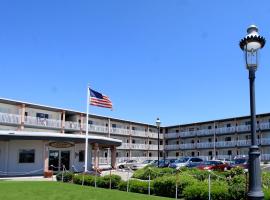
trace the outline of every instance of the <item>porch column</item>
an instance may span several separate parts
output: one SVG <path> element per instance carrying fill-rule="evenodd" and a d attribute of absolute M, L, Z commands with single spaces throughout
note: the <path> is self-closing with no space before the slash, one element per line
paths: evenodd
<path fill-rule="evenodd" d="M 65 111 L 62 111 L 62 115 L 61 128 L 61 132 L 64 133 L 65 133 Z"/>
<path fill-rule="evenodd" d="M 49 148 L 47 142 L 44 142 L 44 172 L 48 171 L 49 169 L 49 160 L 48 155 L 49 157 Z"/>
<path fill-rule="evenodd" d="M 111 149 L 111 165 L 112 169 L 116 169 L 116 148 L 117 147 L 113 146 L 109 149 Z"/>
<path fill-rule="evenodd" d="M 84 129 L 83 125 L 84 127 L 83 118 L 83 114 L 80 114 L 80 133 L 82 136 L 83 132 L 83 127 Z"/>
<path fill-rule="evenodd" d="M 91 171 L 92 169 L 92 144 L 89 144 L 88 147 L 88 158 L 87 171 Z"/>
<path fill-rule="evenodd" d="M 95 170 L 96 169 L 98 168 L 98 159 L 99 145 L 96 143 L 95 142 L 93 146 L 94 152 L 94 166 L 93 164 Z"/>
<path fill-rule="evenodd" d="M 24 129 L 25 119 L 25 104 L 22 104 L 21 109 L 21 119 L 20 130 L 23 130 Z"/>

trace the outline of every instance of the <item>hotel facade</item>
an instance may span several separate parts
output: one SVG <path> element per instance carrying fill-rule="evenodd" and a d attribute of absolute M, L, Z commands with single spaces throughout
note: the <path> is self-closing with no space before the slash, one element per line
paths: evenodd
<path fill-rule="evenodd" d="M 88 169 L 100 167 L 102 165 L 111 165 L 114 169 L 119 162 L 126 160 L 133 160 L 142 161 L 148 159 L 155 160 L 158 156 L 158 131 L 155 125 L 95 115 L 89 115 L 89 121 L 86 122 L 86 113 L 24 102 L 5 99 L 0 99 L 0 176 L 9 176 L 40 175 L 49 170 L 58 171 L 64 169 L 71 170 L 80 172 L 84 170 L 85 140 L 86 123 L 89 130 Z M 192 156 L 201 157 L 206 160 L 214 158 L 225 159 L 232 159 L 238 156 L 247 156 L 250 143 L 250 118 L 247 116 L 233 118 L 165 127 L 161 127 L 160 132 L 160 157 L 172 158 L 176 158 L 184 156 Z M 261 152 L 261 161 L 270 161 L 270 113 L 266 114 L 257 115 L 257 137 Z"/>

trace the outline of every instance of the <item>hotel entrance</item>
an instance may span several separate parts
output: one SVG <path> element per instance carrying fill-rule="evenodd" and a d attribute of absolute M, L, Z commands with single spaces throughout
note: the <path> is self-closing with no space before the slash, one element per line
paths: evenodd
<path fill-rule="evenodd" d="M 49 150 L 49 169 L 53 171 L 62 171 L 63 169 L 63 165 L 65 168 L 65 170 L 69 170 L 70 168 L 70 151 L 64 150 Z"/>

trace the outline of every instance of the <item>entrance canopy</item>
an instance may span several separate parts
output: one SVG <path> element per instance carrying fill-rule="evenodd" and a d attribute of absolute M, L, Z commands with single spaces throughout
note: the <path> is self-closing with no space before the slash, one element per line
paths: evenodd
<path fill-rule="evenodd" d="M 73 134 L 54 133 L 50 132 L 36 132 L 16 131 L 0 131 L 0 140 L 47 140 L 60 141 L 64 141 L 77 142 L 84 143 L 87 135 Z M 120 146 L 122 142 L 121 140 L 106 137 L 98 136 L 88 135 L 88 142 L 91 143 L 97 143 L 106 146 Z"/>

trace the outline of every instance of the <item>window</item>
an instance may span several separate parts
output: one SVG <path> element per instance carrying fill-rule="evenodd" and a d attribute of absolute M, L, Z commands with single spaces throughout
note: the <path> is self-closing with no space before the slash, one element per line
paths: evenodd
<path fill-rule="evenodd" d="M 231 137 L 227 137 L 226 136 L 225 141 L 231 141 Z"/>
<path fill-rule="evenodd" d="M 104 157 L 107 158 L 108 156 L 108 152 L 104 152 Z"/>
<path fill-rule="evenodd" d="M 135 130 L 137 128 L 133 127 L 132 126 L 132 130 Z"/>
<path fill-rule="evenodd" d="M 197 152 L 197 156 L 200 156 L 200 152 Z"/>
<path fill-rule="evenodd" d="M 116 153 L 116 157 L 119 157 L 119 153 L 117 151 Z"/>
<path fill-rule="evenodd" d="M 49 117 L 49 115 L 48 114 L 40 113 L 36 113 L 36 117 L 39 118 L 43 118 L 48 119 Z"/>
<path fill-rule="evenodd" d="M 228 150 L 228 155 L 232 155 L 232 151 L 230 150 Z"/>
<path fill-rule="evenodd" d="M 90 125 L 94 124 L 93 123 L 93 121 L 89 120 L 88 123 Z"/>
<path fill-rule="evenodd" d="M 212 142 L 212 139 L 210 138 L 208 138 L 208 142 Z"/>
<path fill-rule="evenodd" d="M 27 117 L 28 116 L 28 112 L 25 112 L 25 116 Z"/>
<path fill-rule="evenodd" d="M 231 124 L 227 124 L 227 127 L 231 127 Z"/>
<path fill-rule="evenodd" d="M 150 139 L 149 142 L 150 146 L 152 143 L 152 141 Z"/>
<path fill-rule="evenodd" d="M 80 151 L 79 152 L 79 162 L 84 162 L 85 160 L 85 152 L 86 151 L 82 150 Z"/>
<path fill-rule="evenodd" d="M 208 129 L 212 129 L 212 126 L 208 126 Z"/>
<path fill-rule="evenodd" d="M 135 144 L 135 140 L 133 138 L 132 143 Z"/>
<path fill-rule="evenodd" d="M 150 151 L 149 156 L 150 157 L 152 157 L 152 153 Z"/>
<path fill-rule="evenodd" d="M 112 124 L 112 128 L 116 128 L 116 124 Z"/>
<path fill-rule="evenodd" d="M 210 156 L 212 156 L 212 151 L 209 151 L 208 154 Z"/>
<path fill-rule="evenodd" d="M 127 151 L 126 153 L 126 157 L 129 157 L 129 153 Z"/>
<path fill-rule="evenodd" d="M 19 150 L 19 163 L 34 163 L 35 161 L 35 151 L 34 149 L 30 149 L 28 150 Z"/>
<path fill-rule="evenodd" d="M 163 140 L 160 140 L 160 145 L 163 145 Z"/>
<path fill-rule="evenodd" d="M 178 146 L 179 142 L 179 141 L 177 141 L 176 143 Z"/>
<path fill-rule="evenodd" d="M 179 157 L 179 152 L 176 152 L 176 157 Z"/>
<path fill-rule="evenodd" d="M 191 152 L 193 153 L 190 155 L 195 156 L 195 152 Z"/>
<path fill-rule="evenodd" d="M 179 130 L 176 130 L 176 133 L 179 133 Z"/>
<path fill-rule="evenodd" d="M 251 121 L 247 121 L 246 120 L 245 125 L 250 125 L 251 123 Z"/>

